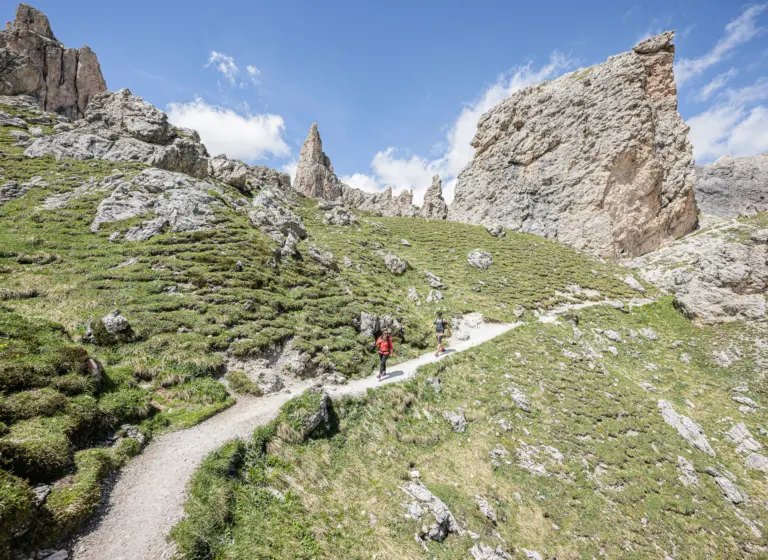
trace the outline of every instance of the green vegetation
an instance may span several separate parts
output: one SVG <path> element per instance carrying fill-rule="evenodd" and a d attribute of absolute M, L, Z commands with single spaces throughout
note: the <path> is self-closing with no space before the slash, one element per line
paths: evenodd
<path fill-rule="evenodd" d="M 238 370 L 228 372 L 227 379 L 230 388 L 235 393 L 240 395 L 263 396 L 263 390 L 243 372 Z"/>
<path fill-rule="evenodd" d="M 308 256 L 305 243 L 300 244 L 304 259 L 279 259 L 275 242 L 252 226 L 246 214 L 228 200 L 244 196 L 233 188 L 219 184 L 226 196 L 212 230 L 190 233 L 165 233 L 141 243 L 109 238 L 137 223 L 137 219 L 102 225 L 96 234 L 89 229 L 99 203 L 109 192 L 100 182 L 118 171 L 127 181 L 147 167 L 136 163 L 25 158 L 12 135 L 14 127 L 0 127 L 0 186 L 37 180 L 23 195 L 0 206 L 0 460 L 5 483 L 0 511 L 3 521 L 30 529 L 0 532 L 0 557 L 11 535 L 21 534 L 10 545 L 23 549 L 26 544 L 44 545 L 67 535 L 98 506 L 102 479 L 136 451 L 129 437 L 117 447 L 100 447 L 125 424 L 136 424 L 146 437 L 194 425 L 234 403 L 220 382 L 229 356 L 243 360 L 259 358 L 293 340 L 293 347 L 309 356 L 316 369 L 335 371 L 352 378 L 368 374 L 376 364 L 371 340 L 361 337 L 354 325 L 362 312 L 391 315 L 405 327 L 398 344 L 398 361 L 421 353 L 433 342 L 429 326 L 437 308 L 454 315 L 476 310 L 495 320 L 513 320 L 516 306 L 537 310 L 565 301 L 633 297 L 620 269 L 546 240 L 523 234 L 494 240 L 482 227 L 402 218 L 377 218 L 358 211 L 359 227 L 325 226 L 315 201 L 302 199 L 296 211 L 302 216 L 314 244 L 354 263 L 338 272 L 327 271 Z M 100 319 L 117 308 L 132 326 L 131 336 L 117 337 L 107 334 Z M 479 248 L 491 251 L 496 263 L 486 272 L 477 271 L 466 263 L 467 252 Z M 395 277 L 386 270 L 379 251 L 390 251 L 410 261 L 407 274 Z M 229 385 L 235 393 L 257 395 L 262 391 L 247 376 L 229 372 Z M 439 303 L 425 303 L 430 289 L 424 271 L 436 273 L 447 286 Z M 32 508 L 28 488 L 39 483 L 53 484 L 53 491 L 40 507 Z M 44 202 L 54 195 L 73 195 L 65 206 L 53 209 Z M 416 288 L 421 301 L 407 300 L 408 288 Z M 0 106 L 11 115 L 20 113 L 14 107 Z"/>
<path fill-rule="evenodd" d="M 768 443 L 758 428 L 767 420 L 764 412 L 742 413 L 731 397 L 733 387 L 747 383 L 751 397 L 765 405 L 765 353 L 759 346 L 768 334 L 765 326 L 733 324 L 709 329 L 694 328 L 666 300 L 625 313 L 606 307 L 584 309 L 555 324 L 531 322 L 475 349 L 424 368 L 410 381 L 372 391 L 364 398 L 333 402 L 337 427 L 322 438 L 274 442 L 279 422 L 257 430 L 251 443 L 233 445 L 211 457 L 195 477 L 186 519 L 173 533 L 186 558 L 466 558 L 475 541 L 468 535 L 450 534 L 443 543 L 427 542 L 428 554 L 413 539 L 423 523 L 404 518 L 406 496 L 400 489 L 415 468 L 427 488 L 447 504 L 461 527 L 480 535 L 480 541 L 510 551 L 537 550 L 545 557 L 572 558 L 608 557 L 649 558 L 684 550 L 687 557 L 737 557 L 766 545 L 765 537 L 757 537 L 743 519 L 762 522 L 768 490 L 764 474 L 748 470 L 723 433 L 742 420 L 763 445 Z M 656 405 L 660 397 L 700 424 L 718 453 L 716 459 L 694 449 L 663 421 Z M 732 507 L 705 469 L 731 473 L 751 500 Z M 685 487 L 679 479 L 678 455 L 694 463 L 699 484 Z M 469 423 L 466 433 L 454 433 L 442 414 L 462 408 Z M 480 513 L 475 496 L 485 497 L 496 511 L 496 525 Z M 531 412 L 518 408 L 508 391 L 515 386 L 530 399 Z M 726 368 L 714 357 L 723 351 L 739 357 Z M 500 446 L 509 452 L 494 465 L 488 453 Z M 425 378 L 440 377 L 442 390 L 437 394 Z M 601 333 L 613 329 L 622 341 L 612 342 Z M 656 392 L 645 391 L 638 383 L 653 383 Z M 538 464 L 547 474 L 534 474 Z"/>

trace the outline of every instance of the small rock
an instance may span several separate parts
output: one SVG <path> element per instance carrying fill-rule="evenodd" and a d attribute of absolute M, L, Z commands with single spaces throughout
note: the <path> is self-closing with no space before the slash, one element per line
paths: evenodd
<path fill-rule="evenodd" d="M 730 479 L 720 476 L 715 476 L 715 482 L 721 489 L 725 497 L 733 503 L 738 504 L 746 501 L 746 497 L 741 493 L 736 485 Z"/>
<path fill-rule="evenodd" d="M 746 453 L 755 452 L 761 450 L 762 446 L 758 441 L 754 439 L 744 423 L 743 422 L 733 426 L 725 435 L 726 439 L 733 444 L 737 446 L 736 451 L 739 453 Z"/>
<path fill-rule="evenodd" d="M 751 408 L 756 409 L 762 408 L 760 405 L 748 397 L 738 395 L 732 397 L 732 400 L 740 404 L 747 406 Z"/>
<path fill-rule="evenodd" d="M 685 364 L 690 364 L 691 360 L 691 356 L 686 353 L 682 353 L 679 358 L 680 362 L 684 363 Z"/>
<path fill-rule="evenodd" d="M 30 135 L 34 137 L 39 137 L 43 136 L 43 131 L 41 127 L 30 127 L 28 130 Z"/>
<path fill-rule="evenodd" d="M 625 284 L 626 284 L 632 289 L 636 291 L 641 293 L 645 293 L 645 288 L 637 280 L 633 275 L 628 275 L 624 280 Z"/>
<path fill-rule="evenodd" d="M 421 299 L 420 298 L 416 290 L 416 288 L 412 287 L 410 289 L 409 287 L 407 298 L 412 301 L 417 302 Z"/>
<path fill-rule="evenodd" d="M 604 334 L 608 339 L 614 342 L 621 342 L 622 340 L 621 336 L 616 331 L 610 330 L 608 330 L 604 332 Z"/>
<path fill-rule="evenodd" d="M 490 235 L 496 238 L 501 238 L 506 236 L 506 231 L 504 227 L 500 224 L 494 224 L 496 225 L 486 226 L 486 229 Z"/>
<path fill-rule="evenodd" d="M 430 287 L 436 289 L 444 289 L 447 287 L 442 283 L 441 279 L 429 271 L 425 271 L 426 276 Z"/>
<path fill-rule="evenodd" d="M 115 334 L 124 332 L 130 329 L 130 325 L 127 319 L 121 315 L 119 310 L 114 310 L 102 318 L 102 323 L 106 331 L 110 334 Z"/>
<path fill-rule="evenodd" d="M 408 247 L 412 246 L 412 245 L 409 241 L 405 239 L 401 239 L 401 245 Z"/>
<path fill-rule="evenodd" d="M 36 507 L 40 507 L 44 503 L 51 491 L 51 486 L 44 484 L 40 484 L 32 488 L 34 495 L 33 502 Z"/>
<path fill-rule="evenodd" d="M 383 257 L 385 265 L 392 274 L 399 275 L 405 274 L 407 267 L 407 261 L 404 260 L 392 254 L 385 254 Z"/>
<path fill-rule="evenodd" d="M 460 408 L 455 411 L 445 411 L 443 414 L 444 418 L 451 424 L 454 432 L 461 433 L 465 432 L 467 425 L 467 420 L 464 413 L 463 409 Z"/>
<path fill-rule="evenodd" d="M 480 496 L 476 496 L 475 499 L 481 513 L 490 521 L 495 525 L 497 524 L 497 516 L 494 509 L 491 505 L 486 498 Z"/>
<path fill-rule="evenodd" d="M 678 456 L 678 464 L 681 475 L 678 479 L 685 487 L 698 484 L 698 478 L 696 475 L 694 466 L 689 460 L 681 456 Z"/>
<path fill-rule="evenodd" d="M 641 336 L 648 340 L 653 341 L 657 340 L 658 336 L 656 332 L 651 328 L 644 328 L 639 331 Z"/>
<path fill-rule="evenodd" d="M 529 550 L 522 548 L 521 550 L 523 551 L 526 556 L 526 560 L 542 560 L 542 556 L 538 552 Z"/>
<path fill-rule="evenodd" d="M 430 290 L 426 299 L 427 303 L 436 303 L 442 300 L 443 299 L 443 295 L 441 291 L 437 290 Z"/>
<path fill-rule="evenodd" d="M 745 465 L 751 469 L 760 471 L 768 475 L 768 457 L 757 453 L 751 453 L 745 460 Z"/>

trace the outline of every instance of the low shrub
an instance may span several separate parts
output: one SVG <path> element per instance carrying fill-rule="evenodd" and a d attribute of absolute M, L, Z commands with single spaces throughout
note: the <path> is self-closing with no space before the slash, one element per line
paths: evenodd
<path fill-rule="evenodd" d="M 236 370 L 234 371 L 230 371 L 227 375 L 227 380 L 231 389 L 237 394 L 243 395 L 260 396 L 264 394 L 262 389 L 242 371 Z"/>

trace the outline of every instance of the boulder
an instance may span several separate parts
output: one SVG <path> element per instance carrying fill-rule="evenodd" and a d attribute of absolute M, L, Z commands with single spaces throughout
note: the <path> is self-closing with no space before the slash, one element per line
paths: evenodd
<path fill-rule="evenodd" d="M 438 289 L 444 289 L 447 287 L 442 282 L 441 278 L 430 272 L 425 270 L 425 274 L 427 278 L 428 283 L 431 288 Z"/>
<path fill-rule="evenodd" d="M 658 402 L 658 408 L 665 422 L 669 425 L 677 430 L 678 434 L 686 440 L 693 447 L 702 451 L 713 457 L 715 456 L 715 452 L 710 445 L 701 427 L 694 421 L 688 417 L 678 414 L 669 402 L 661 398 Z"/>
<path fill-rule="evenodd" d="M 127 319 L 121 315 L 119 310 L 114 310 L 100 320 L 102 323 L 106 332 L 110 334 L 115 334 L 127 332 L 131 328 Z"/>
<path fill-rule="evenodd" d="M 432 179 L 432 183 L 425 193 L 423 204 L 421 210 L 421 214 L 425 219 L 445 220 L 448 216 L 448 206 L 442 195 L 442 180 L 439 175 L 434 175 Z"/>
<path fill-rule="evenodd" d="M 413 502 L 403 504 L 407 511 L 406 517 L 425 522 L 418 536 L 423 540 L 431 540 L 437 542 L 443 542 L 448 535 L 453 533 L 460 534 L 464 533 L 446 504 L 432 493 L 420 482 L 410 481 L 400 488 Z M 429 515 L 431 519 L 424 520 Z M 430 525 L 426 524 L 431 521 Z"/>
<path fill-rule="evenodd" d="M 70 119 L 81 119 L 93 97 L 107 88 L 96 56 L 88 46 L 77 49 L 66 48 L 54 35 L 47 17 L 41 12 L 26 4 L 19 4 L 14 23 L 0 32 L 0 66 L 2 73 L 0 80 L 0 95 L 28 95 L 34 98 L 42 109 L 61 114 Z"/>
<path fill-rule="evenodd" d="M 356 217 L 345 206 L 338 205 L 331 208 L 324 213 L 323 223 L 327 225 L 348 226 L 358 223 Z"/>
<path fill-rule="evenodd" d="M 308 252 L 310 257 L 324 267 L 329 269 L 338 271 L 338 266 L 335 260 L 333 253 L 321 249 L 311 243 L 308 247 Z"/>
<path fill-rule="evenodd" d="M 286 200 L 282 198 L 280 193 L 264 187 L 252 200 L 253 209 L 248 213 L 250 221 L 264 233 L 281 245 L 286 255 L 295 257 L 297 244 L 300 239 L 306 239 L 308 234 L 301 218 L 289 208 Z"/>
<path fill-rule="evenodd" d="M 486 225 L 486 229 L 490 235 L 497 238 L 501 238 L 506 236 L 506 231 L 503 225 L 499 224 L 495 224 L 491 225 Z"/>
<path fill-rule="evenodd" d="M 362 312 L 359 321 L 359 331 L 361 335 L 370 338 L 374 337 L 379 331 L 379 321 L 378 316 L 366 312 Z"/>
<path fill-rule="evenodd" d="M 468 254 L 467 260 L 469 264 L 473 267 L 484 271 L 488 269 L 493 263 L 493 258 L 490 253 L 479 250 L 474 250 Z"/>
<path fill-rule="evenodd" d="M 677 111 L 677 92 L 673 74 L 674 32 L 667 32 L 639 44 L 630 52 L 612 57 L 602 64 L 568 74 L 560 78 L 519 91 L 483 115 L 472 143 L 475 153 L 473 161 L 460 173 L 449 215 L 451 220 L 489 225 L 498 223 L 511 230 L 536 234 L 613 259 L 636 256 L 653 250 L 692 231 L 698 219 L 693 187 L 695 176 L 692 148 L 687 136 L 688 128 Z"/>
<path fill-rule="evenodd" d="M 678 479 L 685 487 L 698 484 L 698 478 L 695 471 L 694 465 L 689 460 L 682 456 L 678 456 L 678 462 L 679 470 L 681 474 Z"/>
<path fill-rule="evenodd" d="M 396 256 L 392 254 L 384 254 L 383 259 L 386 267 L 392 274 L 399 275 L 405 274 L 407 270 L 407 261 Z"/>
<path fill-rule="evenodd" d="M 500 545 L 494 549 L 483 543 L 479 543 L 474 545 L 469 551 L 471 556 L 474 560 L 511 560 L 514 558 L 510 554 L 506 553 Z"/>
<path fill-rule="evenodd" d="M 756 156 L 733 158 L 729 156 L 723 156 L 713 163 L 696 167 L 697 179 L 695 185 L 695 194 L 698 207 L 702 213 L 728 218 L 735 218 L 753 215 L 760 212 L 768 212 L 768 153 Z"/>

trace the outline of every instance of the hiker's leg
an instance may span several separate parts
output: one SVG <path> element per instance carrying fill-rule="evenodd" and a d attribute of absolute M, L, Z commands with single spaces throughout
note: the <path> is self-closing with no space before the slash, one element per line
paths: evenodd
<path fill-rule="evenodd" d="M 380 375 L 382 375 L 386 373 L 386 360 L 388 356 L 388 355 L 384 354 L 380 354 L 380 372 L 379 370 Z"/>

